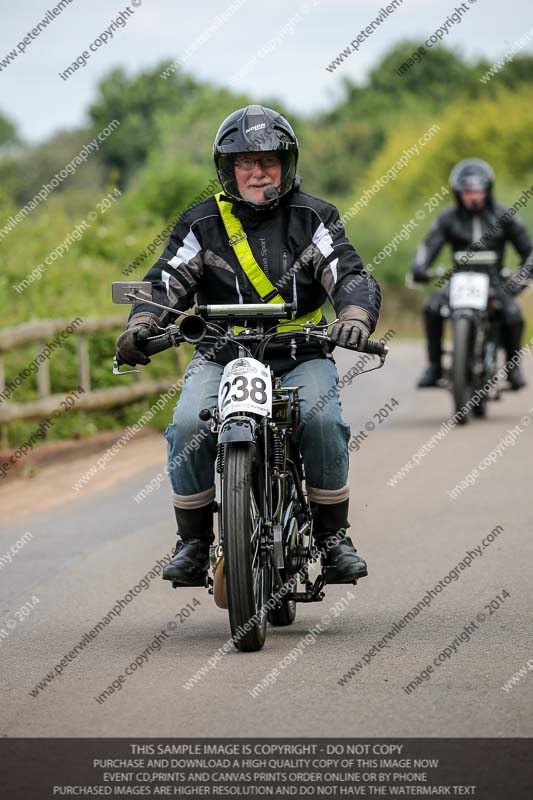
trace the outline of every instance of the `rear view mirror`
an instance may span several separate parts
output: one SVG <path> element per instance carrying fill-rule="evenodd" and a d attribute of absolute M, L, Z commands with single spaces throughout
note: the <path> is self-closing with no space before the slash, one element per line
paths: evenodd
<path fill-rule="evenodd" d="M 152 299 L 152 283 L 149 281 L 116 281 L 112 283 L 112 299 L 115 304 L 129 304 Z"/>

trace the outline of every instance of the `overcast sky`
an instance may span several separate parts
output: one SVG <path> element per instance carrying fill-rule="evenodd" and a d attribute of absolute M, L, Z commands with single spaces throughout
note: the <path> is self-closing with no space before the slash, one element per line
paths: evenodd
<path fill-rule="evenodd" d="M 293 4 L 283 0 L 204 0 L 183 4 L 169 0 L 129 0 L 130 6 L 120 0 L 73 0 L 40 34 L 24 45 L 23 40 L 60 0 L 27 0 L 18 4 L 2 0 L 2 23 L 0 31 L 0 64 L 12 50 L 26 49 L 0 70 L 0 111 L 15 121 L 26 140 L 40 141 L 57 130 L 83 124 L 87 106 L 94 97 L 96 84 L 110 68 L 121 64 L 131 72 L 154 65 L 162 59 L 185 58 L 185 68 L 197 77 L 232 86 L 258 96 L 281 97 L 289 106 L 303 113 L 330 106 L 339 95 L 343 76 L 359 82 L 390 46 L 405 37 L 426 39 L 462 4 L 454 0 L 404 0 L 339 68 L 331 73 L 324 68 L 377 16 L 389 0 L 296 0 Z M 492 63 L 533 27 L 533 8 L 530 0 L 465 0 L 462 21 L 449 27 L 444 42 L 457 47 L 468 57 L 485 57 Z M 124 10 L 126 24 L 112 32 L 113 38 L 92 52 L 88 48 Z M 59 76 L 85 50 L 91 52 L 88 62 L 65 81 Z M 533 52 L 533 39 L 521 52 Z M 260 54 L 263 47 L 272 52 Z"/>

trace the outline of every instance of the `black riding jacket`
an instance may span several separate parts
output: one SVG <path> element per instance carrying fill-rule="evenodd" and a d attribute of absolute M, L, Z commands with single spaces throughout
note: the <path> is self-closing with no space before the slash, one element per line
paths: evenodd
<path fill-rule="evenodd" d="M 367 312 L 372 332 L 376 327 L 381 303 L 381 291 L 375 279 L 364 270 L 361 259 L 346 237 L 337 209 L 323 200 L 302 192 L 297 187 L 282 198 L 275 209 L 258 212 L 243 204 L 224 198 L 232 204 L 232 213 L 240 219 L 255 259 L 286 302 L 295 302 L 298 317 L 321 307 L 329 297 L 337 315 L 349 306 L 357 306 Z M 231 245 L 214 197 L 211 197 L 187 210 L 178 220 L 162 255 L 144 277 L 153 283 L 155 301 L 185 311 L 193 305 L 195 296 L 198 304 L 229 303 L 260 303 L 261 299 L 241 267 Z M 266 360 L 278 375 L 311 358 L 332 356 L 317 342 L 298 342 L 292 340 L 266 350 Z M 165 325 L 176 318 L 163 311 L 159 315 L 153 306 L 141 303 L 134 306 L 130 317 L 142 311 L 159 317 L 159 324 Z M 221 365 L 236 357 L 236 348 L 229 345 L 218 350 L 213 359 Z M 213 352 L 213 345 L 199 343 L 197 353 Z M 254 327 L 254 320 L 247 320 L 247 327 Z"/>
<path fill-rule="evenodd" d="M 413 263 L 413 271 L 426 272 L 444 245 L 449 244 L 454 252 L 472 250 L 490 250 L 498 253 L 497 269 L 501 270 L 504 265 L 504 253 L 506 242 L 510 241 L 525 263 L 533 248 L 533 243 L 523 223 L 514 210 L 495 203 L 490 196 L 482 211 L 472 212 L 466 209 L 460 204 L 444 209 L 435 220 L 425 240 L 416 250 Z"/>

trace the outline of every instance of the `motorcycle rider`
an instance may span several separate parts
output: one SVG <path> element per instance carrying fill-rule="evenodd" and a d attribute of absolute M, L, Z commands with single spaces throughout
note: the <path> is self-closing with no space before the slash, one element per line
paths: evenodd
<path fill-rule="evenodd" d="M 333 341 L 362 349 L 377 324 L 381 302 L 380 288 L 348 241 L 336 207 L 300 190 L 301 179 L 295 174 L 300 146 L 292 127 L 283 116 L 261 105 L 249 105 L 230 114 L 220 125 L 212 147 L 215 166 L 223 191 L 188 209 L 177 221 L 165 251 L 145 276 L 153 285 L 153 299 L 183 312 L 192 306 L 195 293 L 199 303 L 266 303 L 277 294 L 296 305 L 296 320 L 326 324 L 319 307 L 329 298 L 339 319 L 329 333 Z M 292 339 L 290 344 L 272 344 L 265 350 L 265 360 L 286 386 L 300 385 L 302 423 L 296 433 L 305 466 L 307 490 L 313 513 L 315 538 L 325 564 L 336 567 L 339 581 L 367 576 L 367 566 L 346 534 L 348 526 L 349 488 L 347 483 L 349 427 L 343 420 L 336 383 L 338 378 L 333 356 L 321 343 Z M 214 465 L 216 457 L 216 439 L 209 431 L 209 422 L 198 418 L 201 408 L 215 408 L 223 366 L 236 357 L 236 347 L 230 343 L 218 348 L 200 342 L 187 369 L 181 395 L 165 434 L 168 447 L 168 464 L 179 536 L 172 561 L 164 568 L 163 577 L 185 585 L 203 576 L 209 565 L 209 547 L 213 540 Z M 133 306 L 127 328 L 116 344 L 121 361 L 130 365 L 149 363 L 141 348 L 143 339 L 176 318 L 164 311 L 157 315 L 153 306 L 140 303 Z M 319 399 L 333 389 L 334 395 L 320 414 L 306 414 Z M 181 453 L 188 442 L 197 441 L 202 437 L 184 468 L 179 466 Z M 202 354 L 208 359 L 199 369 L 195 366 Z M 290 330 L 290 323 L 277 320 L 281 328 Z M 252 329 L 256 322 L 249 318 L 245 325 Z"/>
<path fill-rule="evenodd" d="M 510 241 L 525 263 L 532 253 L 533 243 L 522 221 L 505 207 L 495 202 L 493 197 L 494 173 L 489 164 L 477 158 L 461 160 L 452 170 L 449 179 L 457 204 L 442 211 L 435 220 L 425 240 L 416 250 L 412 267 L 412 277 L 415 282 L 428 282 L 427 271 L 444 245 L 449 244 L 454 252 L 465 250 L 494 250 L 498 255 L 497 270 L 503 269 L 503 255 L 506 242 Z M 426 300 L 423 309 L 429 360 L 429 365 L 418 382 L 418 388 L 434 387 L 442 376 L 441 353 L 441 344 L 444 320 L 440 312 L 441 307 L 447 303 L 449 286 L 430 295 Z M 502 305 L 501 337 L 508 362 L 520 348 L 524 322 L 519 307 L 506 289 L 502 278 L 500 284 L 494 288 Z M 526 385 L 520 366 L 514 365 L 508 368 L 507 378 L 511 388 L 516 391 Z M 516 286 L 515 294 L 527 285 L 523 282 Z M 529 264 L 529 272 L 533 273 L 533 268 Z"/>

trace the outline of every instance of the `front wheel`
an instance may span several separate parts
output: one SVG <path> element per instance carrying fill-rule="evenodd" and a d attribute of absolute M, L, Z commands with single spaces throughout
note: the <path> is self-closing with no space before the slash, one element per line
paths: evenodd
<path fill-rule="evenodd" d="M 473 325 L 471 320 L 465 317 L 460 317 L 453 320 L 453 352 L 451 374 L 453 399 L 456 414 L 460 412 L 459 424 L 465 424 L 468 420 L 468 412 L 462 411 L 473 395 L 472 381 L 472 361 Z"/>
<path fill-rule="evenodd" d="M 260 493 L 261 477 L 255 443 L 229 443 L 225 445 L 222 487 L 222 500 L 221 519 L 223 535 L 228 607 L 230 623 L 234 643 L 237 649 L 244 652 L 256 651 L 262 649 L 266 637 L 267 609 L 265 605 L 269 596 L 271 581 L 271 572 L 268 556 L 261 551 L 261 533 L 262 517 L 259 505 L 263 499 Z"/>

